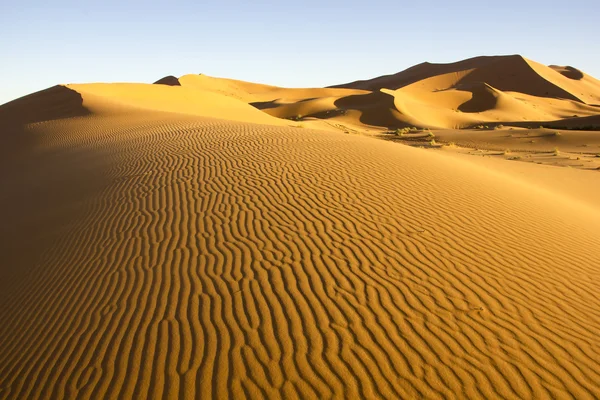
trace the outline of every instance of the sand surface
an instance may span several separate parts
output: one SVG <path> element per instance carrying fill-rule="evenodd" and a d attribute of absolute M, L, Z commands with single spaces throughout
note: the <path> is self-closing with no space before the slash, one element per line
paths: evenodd
<path fill-rule="evenodd" d="M 423 149 L 345 132 L 335 124 L 362 126 L 361 118 L 394 117 L 394 109 L 382 113 L 380 104 L 398 105 L 398 97 L 368 88 L 287 89 L 208 78 L 167 78 L 165 85 L 104 84 L 58 86 L 0 106 L 0 398 L 202 398 L 600 398 L 600 217 L 598 172 L 471 156 L 453 148 Z M 346 113 L 335 123 L 323 119 L 296 121 L 275 118 L 249 104 L 273 102 L 273 109 L 290 107 L 311 92 L 322 93 L 321 105 L 339 96 L 359 114 Z"/>

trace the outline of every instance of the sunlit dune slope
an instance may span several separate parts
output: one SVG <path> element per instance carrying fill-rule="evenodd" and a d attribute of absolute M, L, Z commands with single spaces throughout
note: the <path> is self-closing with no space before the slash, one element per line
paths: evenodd
<path fill-rule="evenodd" d="M 258 104 L 275 101 L 282 103 L 304 100 L 312 96 L 316 98 L 330 97 L 347 95 L 355 93 L 368 93 L 368 91 L 328 88 L 285 88 L 230 79 L 212 77 L 205 75 L 188 74 L 179 78 L 179 82 L 184 86 L 202 91 L 209 91 L 240 99 L 249 103 L 258 103 Z"/>
<path fill-rule="evenodd" d="M 600 209 L 591 203 L 574 201 L 571 192 L 552 185 L 539 186 L 519 176 L 522 171 L 485 168 L 473 161 L 360 136 L 272 125 L 280 121 L 236 99 L 181 85 L 68 85 L 0 107 L 0 141 L 7 155 L 0 162 L 0 398 L 44 398 L 562 398 L 594 399 L 600 396 L 600 302 L 596 285 L 600 272 Z M 397 99 L 392 91 L 344 96 L 342 103 L 374 118 L 378 114 L 361 101 L 368 95 L 394 118 Z M 597 175 L 581 175 L 582 182 L 593 182 Z"/>
<path fill-rule="evenodd" d="M 236 99 L 209 91 L 200 91 L 181 86 L 137 84 L 128 83 L 117 84 L 97 84 L 68 85 L 69 88 L 83 95 L 84 105 L 89 109 L 94 109 L 101 113 L 104 109 L 112 110 L 123 109 L 128 112 L 132 108 L 136 108 L 164 112 L 173 112 L 192 115 L 227 119 L 237 121 L 278 125 L 288 125 L 285 121 L 270 117 L 251 106 Z M 87 106 L 85 99 L 89 99 Z"/>

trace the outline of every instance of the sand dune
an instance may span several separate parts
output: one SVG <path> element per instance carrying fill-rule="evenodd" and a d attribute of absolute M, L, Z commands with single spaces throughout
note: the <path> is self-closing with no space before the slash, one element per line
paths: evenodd
<path fill-rule="evenodd" d="M 361 136 L 307 129 L 313 123 L 334 120 L 356 126 L 425 118 L 416 105 L 427 104 L 428 96 L 412 87 L 371 89 L 285 89 L 203 77 L 181 77 L 176 85 L 103 84 L 58 86 L 1 106 L 0 219 L 0 398 L 518 398 L 598 398 L 600 394 L 600 298 L 595 287 L 600 271 L 600 208 L 596 202 L 598 173 L 574 170 L 554 175 L 555 168 L 519 163 L 480 163 L 477 158 L 424 150 Z M 515 107 L 515 96 L 492 84 L 464 83 L 448 90 L 455 91 L 466 114 Z M 327 116 L 305 118 L 320 108 L 345 112 Z M 267 114 L 288 117 L 300 114 L 305 126 Z M 458 104 L 448 97 L 431 109 Z M 579 100 L 558 100 L 591 108 Z M 247 103 L 263 102 L 263 112 Z M 566 185 L 553 184 L 557 175 Z"/>
<path fill-rule="evenodd" d="M 573 67 L 545 66 L 520 56 L 479 57 L 448 64 L 423 63 L 396 74 L 325 88 L 289 89 L 198 75 L 187 75 L 181 78 L 182 85 L 205 91 L 212 91 L 244 101 L 277 118 L 304 120 L 312 126 L 321 128 L 327 125 L 314 123 L 315 119 L 328 122 L 328 126 L 335 126 L 342 130 L 370 130 L 374 129 L 387 130 L 412 126 L 421 128 L 460 129 L 485 124 L 520 126 L 524 123 L 533 126 L 569 118 L 600 115 L 600 82 Z M 392 99 L 384 94 L 393 96 L 395 104 L 391 104 Z"/>
<path fill-rule="evenodd" d="M 155 82 L 205 93 L 213 93 L 247 103 L 269 115 L 282 119 L 301 121 L 308 127 L 331 130 L 367 132 L 391 130 L 408 127 L 439 129 L 464 129 L 481 125 L 527 127 L 538 127 L 542 125 L 562 126 L 569 129 L 590 128 L 586 121 L 577 119 L 600 115 L 600 81 L 573 67 L 545 66 L 518 55 L 505 56 L 479 57 L 448 64 L 422 63 L 396 74 L 324 88 L 285 88 L 230 79 L 191 74 L 177 78 L 169 76 Z M 560 125 L 559 121 L 568 120 L 567 124 Z M 600 129 L 600 125 L 591 127 Z"/>
<path fill-rule="evenodd" d="M 134 84 L 129 83 L 125 84 L 100 84 L 68 85 L 68 88 L 84 95 L 84 99 L 89 99 L 89 105 L 84 100 L 84 106 L 98 113 L 124 112 L 129 113 L 133 109 L 168 112 L 226 119 L 235 121 L 261 123 L 276 125 L 290 125 L 285 121 L 273 118 L 245 103 L 234 98 L 207 91 L 200 91 L 181 86 Z"/>
<path fill-rule="evenodd" d="M 448 64 L 439 64 L 423 63 L 396 74 L 376 78 L 368 80 L 339 85 L 332 87 L 350 88 L 374 91 L 384 88 L 391 89 L 398 89 L 419 82 L 431 89 L 446 89 L 458 83 L 477 82 L 484 82 L 503 91 L 518 92 L 541 97 L 555 97 L 598 104 L 598 93 L 589 93 L 591 87 L 595 91 L 599 89 L 597 80 L 571 67 L 545 66 L 518 55 L 508 56 L 478 57 Z M 579 80 L 572 77 L 580 75 Z"/>

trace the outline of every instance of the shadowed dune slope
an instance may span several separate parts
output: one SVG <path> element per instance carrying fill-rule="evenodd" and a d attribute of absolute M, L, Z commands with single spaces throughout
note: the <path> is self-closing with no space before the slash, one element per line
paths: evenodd
<path fill-rule="evenodd" d="M 79 93 L 62 85 L 57 85 L 50 88 L 33 93 L 0 106 L 0 121 L 3 127 L 12 126 L 21 126 L 27 124 L 52 120 L 88 115 L 90 111 L 83 106 L 83 98 Z"/>
<path fill-rule="evenodd" d="M 42 122 L 90 115 L 91 111 L 84 106 L 81 94 L 62 85 L 57 85 L 50 88 L 33 93 L 0 106 L 0 169 L 6 165 L 10 165 L 10 161 L 21 156 L 21 150 L 36 144 L 29 136 L 23 133 L 23 127 L 30 124 L 34 124 Z"/>
<path fill-rule="evenodd" d="M 155 82 L 153 83 L 155 84 L 159 84 L 171 86 L 181 86 L 179 79 L 173 76 L 167 76 L 163 78 L 162 78 Z"/>
<path fill-rule="evenodd" d="M 155 89 L 75 85 L 89 114 L 21 126 L 0 135 L 21 135 L 28 139 L 10 146 L 20 156 L 5 160 L 0 169 L 0 344 L 0 397 L 7 399 L 38 398 L 443 398 L 596 398 L 600 396 L 600 301 L 596 286 L 600 272 L 600 209 L 571 201 L 567 194 L 536 187 L 518 178 L 437 153 L 358 136 L 164 112 L 172 107 L 149 97 L 152 93 L 171 105 L 171 93 L 189 96 L 185 88 L 154 85 Z"/>

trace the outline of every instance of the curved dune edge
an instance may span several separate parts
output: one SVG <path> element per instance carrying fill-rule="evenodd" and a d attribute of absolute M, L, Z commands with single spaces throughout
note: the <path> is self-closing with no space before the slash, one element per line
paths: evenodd
<path fill-rule="evenodd" d="M 570 203 L 567 197 L 539 189 L 509 174 L 495 172 L 431 152 L 356 136 L 152 111 L 154 104 L 143 103 L 146 110 L 97 114 L 25 126 L 24 134 L 31 140 L 11 147 L 21 155 L 6 161 L 0 171 L 2 181 L 0 247 L 0 398 L 278 398 L 285 397 L 441 398 L 451 396 L 475 398 L 590 398 L 599 397 L 600 304 L 595 285 L 600 269 L 600 225 L 597 213 Z M 115 105 L 106 93 L 97 93 L 96 107 Z M 97 87 L 81 89 L 84 99 Z"/>
<path fill-rule="evenodd" d="M 63 85 L 57 85 L 14 100 L 6 104 L 0 105 L 0 122 L 3 127 L 21 126 L 30 124 L 61 119 L 73 118 L 86 116 L 90 114 L 90 110 L 83 105 L 83 99 L 80 93 L 70 89 Z M 4 132 L 0 138 L 6 140 L 10 134 Z"/>

